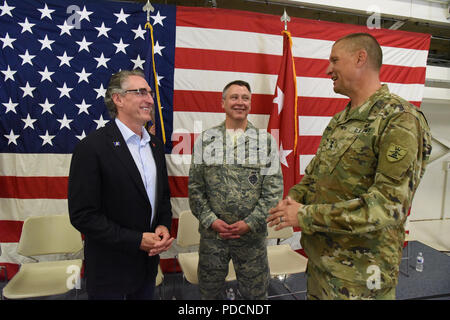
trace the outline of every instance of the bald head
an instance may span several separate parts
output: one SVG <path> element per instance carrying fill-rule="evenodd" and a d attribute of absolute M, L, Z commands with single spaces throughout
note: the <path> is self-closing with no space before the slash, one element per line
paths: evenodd
<path fill-rule="evenodd" d="M 382 51 L 380 46 L 377 40 L 371 35 L 367 33 L 354 33 L 343 37 L 337 40 L 334 45 L 339 44 L 343 46 L 351 52 L 355 52 L 362 49 L 367 52 L 368 62 L 369 64 L 374 70 L 379 71 L 382 65 Z"/>

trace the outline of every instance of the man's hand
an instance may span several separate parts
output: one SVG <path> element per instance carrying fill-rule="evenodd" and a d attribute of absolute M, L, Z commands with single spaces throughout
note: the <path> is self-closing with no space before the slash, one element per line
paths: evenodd
<path fill-rule="evenodd" d="M 240 220 L 230 225 L 231 230 L 233 234 L 240 235 L 242 235 L 250 231 L 250 227 L 247 224 L 247 223 L 242 220 Z"/>
<path fill-rule="evenodd" d="M 140 248 L 141 250 L 149 252 L 155 245 L 160 239 L 155 233 L 145 232 L 144 234 L 143 232 Z"/>
<path fill-rule="evenodd" d="M 293 200 L 289 196 L 285 199 L 280 201 L 279 202 L 276 207 L 269 210 L 269 216 L 266 221 L 269 223 L 269 228 L 276 225 L 275 230 L 279 230 L 283 228 L 291 226 L 294 227 L 299 227 L 298 219 L 297 214 L 298 216 L 298 210 L 304 205 Z"/>
<path fill-rule="evenodd" d="M 240 238 L 240 236 L 248 232 L 250 229 L 247 224 L 243 221 L 242 220 L 234 223 L 230 225 L 220 219 L 217 219 L 212 223 L 211 228 L 218 233 L 219 233 L 219 236 L 223 239 L 236 239 Z"/>
<path fill-rule="evenodd" d="M 233 228 L 224 221 L 220 219 L 216 219 L 211 225 L 211 228 L 218 233 L 221 238 L 226 239 L 236 239 L 240 237 L 239 235 L 235 234 L 234 233 L 234 228 Z"/>
<path fill-rule="evenodd" d="M 170 236 L 168 229 L 164 226 L 158 226 L 155 231 L 155 233 L 148 233 L 150 232 L 143 233 L 140 249 L 148 252 L 149 256 L 153 256 L 161 253 L 168 250 L 171 246 L 174 238 Z"/>
<path fill-rule="evenodd" d="M 227 223 L 220 219 L 216 219 L 211 225 L 211 228 L 218 233 L 228 233 L 230 229 L 230 227 Z"/>

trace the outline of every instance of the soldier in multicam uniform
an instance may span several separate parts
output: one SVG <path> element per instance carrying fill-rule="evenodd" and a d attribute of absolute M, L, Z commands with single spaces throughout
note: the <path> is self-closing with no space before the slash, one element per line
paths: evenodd
<path fill-rule="evenodd" d="M 238 80 L 230 83 L 223 89 L 222 106 L 226 114 L 226 120 L 220 125 L 205 131 L 195 143 L 189 175 L 189 202 L 192 212 L 199 220 L 200 239 L 198 274 L 200 292 L 203 299 L 223 299 L 229 262 L 232 258 L 236 274 L 240 293 L 244 299 L 266 299 L 269 279 L 269 272 L 266 245 L 267 227 L 266 220 L 269 209 L 277 204 L 283 193 L 283 183 L 276 142 L 267 131 L 257 129 L 246 119 L 251 107 L 251 96 L 249 83 Z"/>
<path fill-rule="evenodd" d="M 287 226 L 300 226 L 302 230 L 301 244 L 308 256 L 308 299 L 394 299 L 405 236 L 405 224 L 414 194 L 424 173 L 431 151 L 431 136 L 425 117 L 416 107 L 398 96 L 390 93 L 388 87 L 380 84 L 379 75 L 382 58 L 381 48 L 375 38 L 367 34 L 352 34 L 339 39 L 333 46 L 327 71 L 334 83 L 334 91 L 348 96 L 351 100 L 345 109 L 334 116 L 325 130 L 316 156 L 307 167 L 305 175 L 300 183 L 290 189 L 289 197 L 270 210 L 269 227 L 278 223 L 277 230 Z"/>

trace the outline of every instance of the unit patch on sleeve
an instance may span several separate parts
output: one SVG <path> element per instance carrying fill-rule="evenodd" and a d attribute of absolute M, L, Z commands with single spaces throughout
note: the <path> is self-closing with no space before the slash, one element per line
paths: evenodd
<path fill-rule="evenodd" d="M 387 151 L 386 156 L 388 161 L 391 162 L 395 162 L 399 161 L 403 159 L 407 153 L 407 149 L 393 143 L 391 143 Z"/>

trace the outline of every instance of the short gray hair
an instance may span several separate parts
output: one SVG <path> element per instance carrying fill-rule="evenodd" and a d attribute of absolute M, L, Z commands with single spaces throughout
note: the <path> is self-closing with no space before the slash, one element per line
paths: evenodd
<path fill-rule="evenodd" d="M 122 86 L 127 81 L 128 77 L 133 76 L 139 76 L 145 79 L 144 73 L 139 68 L 134 70 L 123 70 L 116 73 L 111 76 L 106 92 L 104 100 L 105 104 L 112 119 L 117 116 L 117 108 L 111 96 L 116 93 L 120 93 L 124 92 Z"/>
<path fill-rule="evenodd" d="M 222 92 L 222 99 L 225 100 L 227 91 L 232 85 L 238 85 L 236 86 L 246 87 L 251 94 L 251 89 L 249 83 L 245 81 L 241 80 L 235 80 L 227 84 L 224 88 Z"/>

